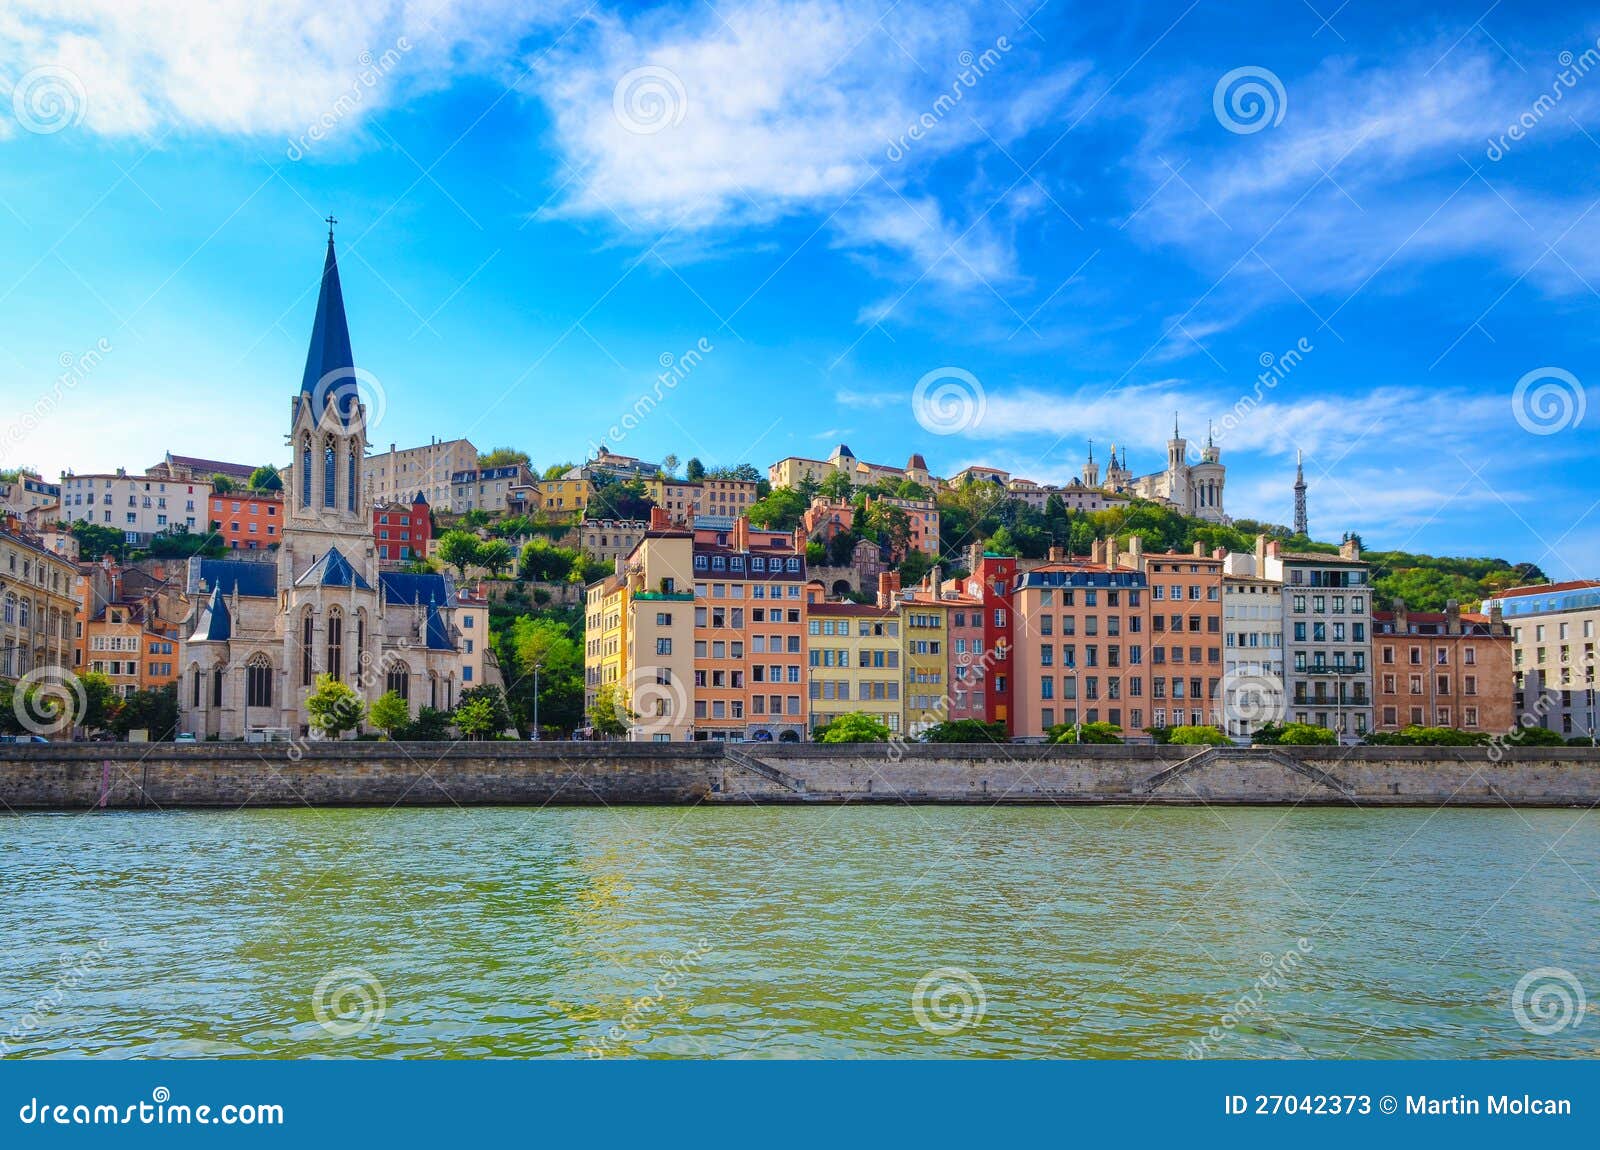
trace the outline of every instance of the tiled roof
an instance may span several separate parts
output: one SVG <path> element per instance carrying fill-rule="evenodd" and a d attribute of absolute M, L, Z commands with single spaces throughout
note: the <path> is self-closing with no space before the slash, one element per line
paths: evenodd
<path fill-rule="evenodd" d="M 334 546 L 295 580 L 295 586 L 331 586 L 346 587 L 353 586 L 358 589 L 371 590 L 371 585 L 351 566 L 350 561 Z"/>
<path fill-rule="evenodd" d="M 218 587 L 226 595 L 238 594 L 245 597 L 271 598 L 277 595 L 277 568 L 275 563 L 225 559 L 214 559 L 197 557 L 190 560 L 186 588 L 188 594 L 196 596 L 204 585 L 206 592 Z"/>
<path fill-rule="evenodd" d="M 179 467 L 208 474 L 220 474 L 235 478 L 247 480 L 257 470 L 254 466 L 167 453 L 167 460 Z"/>
<path fill-rule="evenodd" d="M 380 572 L 379 578 L 384 591 L 386 601 L 391 604 L 419 605 L 426 606 L 431 602 L 443 607 L 453 607 L 458 604 L 452 583 L 445 575 L 435 573 L 423 574 L 404 572 Z"/>
<path fill-rule="evenodd" d="M 1524 586 L 1499 592 L 1488 598 L 1499 599 L 1532 595 L 1539 595 L 1574 590 L 1600 588 L 1600 580 L 1576 580 L 1571 581 Z"/>

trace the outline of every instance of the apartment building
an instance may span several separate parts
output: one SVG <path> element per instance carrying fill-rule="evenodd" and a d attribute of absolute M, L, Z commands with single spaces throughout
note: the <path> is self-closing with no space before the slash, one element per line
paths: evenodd
<path fill-rule="evenodd" d="M 1224 654 L 1224 675 L 1222 685 L 1222 729 L 1233 738 L 1249 739 L 1263 724 L 1283 721 L 1288 706 L 1284 664 L 1282 587 L 1274 581 L 1249 575 L 1228 573 L 1228 556 L 1224 561 L 1222 622 Z"/>
<path fill-rule="evenodd" d="M 848 713 L 864 713 L 885 724 L 894 733 L 904 729 L 901 693 L 901 607 L 892 601 L 869 604 L 825 601 L 822 585 L 814 582 L 807 587 L 807 617 L 810 703 L 812 727 L 820 727 Z"/>
<path fill-rule="evenodd" d="M 1223 725 L 1221 682 L 1224 673 L 1222 611 L 1223 554 L 1206 554 L 1198 543 L 1192 553 L 1143 553 L 1137 549 L 1130 551 L 1129 562 L 1143 570 L 1149 587 L 1149 700 L 1152 726 Z M 1115 542 L 1111 541 L 1111 563 L 1116 565 Z"/>
<path fill-rule="evenodd" d="M 848 445 L 839 443 L 826 460 L 797 457 L 787 457 L 769 466 L 768 479 L 771 487 L 798 488 L 807 483 L 816 483 L 835 473 L 847 474 L 855 486 L 865 486 L 888 480 L 897 482 L 908 479 L 923 486 L 931 486 L 939 482 L 929 471 L 922 454 L 912 453 L 904 467 L 871 463 L 858 459 Z"/>
<path fill-rule="evenodd" d="M 73 669 L 107 675 L 119 696 L 176 682 L 179 676 L 178 650 L 181 623 L 189 611 L 182 595 L 187 570 L 182 560 L 149 560 L 125 567 L 107 558 L 79 567 L 72 582 L 75 603 Z"/>
<path fill-rule="evenodd" d="M 578 525 L 576 545 L 589 557 L 609 561 L 618 565 L 638 546 L 648 532 L 650 524 L 642 520 L 585 519 Z"/>
<path fill-rule="evenodd" d="M 531 490 L 538 479 L 526 465 L 514 464 L 489 468 L 473 467 L 452 472 L 450 479 L 451 493 L 448 509 L 453 513 L 462 514 L 475 509 L 494 513 L 506 513 L 517 500 L 515 493 Z"/>
<path fill-rule="evenodd" d="M 376 503 L 372 508 L 373 534 L 380 562 L 394 563 L 412 561 L 428 555 L 432 534 L 431 509 L 422 492 L 418 491 L 410 502 L 396 501 Z"/>
<path fill-rule="evenodd" d="M 282 491 L 235 490 L 227 493 L 212 493 L 209 498 L 208 531 L 221 538 L 230 550 L 265 550 L 278 545 L 282 522 Z"/>
<path fill-rule="evenodd" d="M 694 506 L 696 516 L 716 516 L 737 517 L 745 514 L 758 497 L 758 484 L 752 480 L 724 478 L 706 478 L 700 482 Z"/>
<path fill-rule="evenodd" d="M 173 481 L 210 483 L 214 476 L 221 475 L 231 480 L 236 486 L 247 487 L 256 468 L 250 465 L 175 454 L 168 452 L 160 462 L 146 469 L 145 476 Z"/>
<path fill-rule="evenodd" d="M 0 513 L 9 513 L 36 523 L 49 514 L 59 510 L 61 499 L 60 485 L 48 482 L 36 473 L 19 469 L 14 475 L 0 479 Z"/>
<path fill-rule="evenodd" d="M 1157 705 L 1147 690 L 1146 677 L 1157 670 L 1147 666 L 1145 656 L 1153 637 L 1146 633 L 1149 587 L 1144 571 L 1107 564 L 1104 550 L 1093 559 L 1053 560 L 1015 576 L 1011 605 L 1016 619 L 1008 666 L 1014 681 L 1010 731 L 1015 738 L 1042 739 L 1054 725 L 1107 721 L 1135 735 L 1150 722 L 1169 722 L 1165 700 L 1158 718 L 1148 709 Z M 1162 567 L 1163 585 L 1185 585 Z M 1181 691 L 1184 700 L 1190 696 L 1186 685 Z"/>
<path fill-rule="evenodd" d="M 77 605 L 72 595 L 76 566 L 51 551 L 14 515 L 0 516 L 0 680 L 13 682 L 32 672 L 50 668 L 70 669 L 73 662 L 73 623 Z"/>
<path fill-rule="evenodd" d="M 106 474 L 80 475 L 68 472 L 61 476 L 61 519 L 70 522 L 81 521 L 121 530 L 129 543 L 147 544 L 153 535 L 179 529 L 193 532 L 206 530 L 211 485 L 208 481 L 128 475 L 124 470 Z"/>
<path fill-rule="evenodd" d="M 409 501 L 420 491 L 432 506 L 451 507 L 453 495 L 452 476 L 478 468 L 478 449 L 467 439 L 442 440 L 434 438 L 428 444 L 401 450 L 392 442 L 387 452 L 375 452 L 365 457 L 363 467 L 364 496 L 374 502 Z"/>
<path fill-rule="evenodd" d="M 1540 725 L 1569 737 L 1586 736 L 1600 732 L 1600 708 L 1596 704 L 1596 633 L 1600 626 L 1600 580 L 1576 580 L 1510 589 L 1484 602 L 1484 612 L 1499 610 L 1512 635 L 1512 675 L 1517 723 L 1524 725 Z"/>
<path fill-rule="evenodd" d="M 936 556 L 940 550 L 940 514 L 933 499 L 907 499 L 895 497 L 871 496 L 866 501 L 867 505 L 882 504 L 899 508 L 907 517 L 909 535 L 908 548 L 930 556 Z"/>
<path fill-rule="evenodd" d="M 1396 731 L 1408 726 L 1441 726 L 1485 733 L 1504 733 L 1516 724 L 1512 637 L 1497 605 L 1487 614 L 1463 613 L 1455 601 L 1448 602 L 1444 612 L 1411 612 L 1402 600 L 1396 600 L 1391 611 L 1373 613 L 1373 642 L 1376 688 L 1376 730 Z"/>
<path fill-rule="evenodd" d="M 1263 576 L 1281 585 L 1284 602 L 1284 651 L 1289 693 L 1288 718 L 1329 728 L 1343 738 L 1358 739 L 1373 727 L 1369 582 L 1368 565 L 1360 559 L 1358 547 L 1352 542 L 1344 543 L 1339 554 L 1282 552 L 1276 541 L 1258 541 Z"/>
<path fill-rule="evenodd" d="M 693 533 L 693 569 L 695 596 L 694 738 L 699 739 L 743 739 L 793 741 L 805 738 L 810 731 L 804 588 L 807 576 L 803 546 L 790 533 L 755 530 L 742 515 L 729 530 L 697 527 Z"/>

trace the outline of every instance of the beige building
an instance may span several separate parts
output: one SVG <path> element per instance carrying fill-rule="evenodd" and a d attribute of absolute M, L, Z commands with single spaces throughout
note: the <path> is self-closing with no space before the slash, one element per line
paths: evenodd
<path fill-rule="evenodd" d="M 872 485 L 887 479 L 897 481 L 909 479 L 923 486 L 932 486 L 941 482 L 931 475 L 921 454 L 912 454 L 904 467 L 871 463 L 858 459 L 848 445 L 840 443 L 825 461 L 803 457 L 787 457 L 769 466 L 768 480 L 771 487 L 797 488 L 806 481 L 819 482 L 834 473 L 846 473 L 856 486 Z"/>
<path fill-rule="evenodd" d="M 494 514 L 508 512 L 521 501 L 517 493 L 531 490 L 536 480 L 530 469 L 522 463 L 490 468 L 473 468 L 451 473 L 451 499 L 448 510 L 458 514 L 480 509 Z"/>
<path fill-rule="evenodd" d="M 1512 684 L 1515 691 L 1516 723 L 1542 726 L 1569 737 L 1589 737 L 1600 734 L 1600 709 L 1596 703 L 1596 635 L 1600 628 L 1600 580 L 1577 580 L 1511 589 L 1483 602 L 1483 611 L 1492 612 L 1497 606 L 1512 638 Z"/>
<path fill-rule="evenodd" d="M 77 573 L 74 565 L 51 551 L 14 516 L 0 518 L 0 680 L 12 683 L 31 674 L 44 675 L 53 668 L 70 675 L 74 660 L 74 621 L 77 605 L 71 594 Z"/>
<path fill-rule="evenodd" d="M 435 508 L 453 508 L 452 476 L 458 473 L 476 470 L 478 466 L 478 450 L 467 439 L 433 440 L 429 444 L 407 449 L 399 449 L 392 442 L 387 452 L 376 452 L 367 457 L 363 466 L 363 479 L 367 486 L 366 498 L 376 502 L 402 501 L 409 504 L 419 490 Z M 287 486 L 290 477 L 286 471 L 283 477 Z"/>
<path fill-rule="evenodd" d="M 620 569 L 622 562 L 644 538 L 649 526 L 649 522 L 638 520 L 585 519 L 579 526 L 577 533 L 577 545 L 588 557 L 610 561 Z"/>
<path fill-rule="evenodd" d="M 116 473 L 85 475 L 64 473 L 61 478 L 61 519 L 70 522 L 80 521 L 121 530 L 129 542 L 144 544 L 155 534 L 181 529 L 194 533 L 206 531 L 208 524 L 206 507 L 212 490 L 209 481 L 163 478 L 147 475 L 131 476 L 119 469 Z"/>
<path fill-rule="evenodd" d="M 39 474 L 20 469 L 15 474 L 15 478 L 0 479 L 0 512 L 8 512 L 37 523 L 50 513 L 60 511 L 60 488 L 58 484 L 47 482 Z"/>
<path fill-rule="evenodd" d="M 1224 559 L 1223 610 L 1224 675 L 1221 686 L 1223 731 L 1233 738 L 1248 738 L 1265 723 L 1285 720 L 1287 689 L 1285 680 L 1283 636 L 1284 606 L 1281 586 L 1272 580 L 1246 575 L 1229 574 Z"/>

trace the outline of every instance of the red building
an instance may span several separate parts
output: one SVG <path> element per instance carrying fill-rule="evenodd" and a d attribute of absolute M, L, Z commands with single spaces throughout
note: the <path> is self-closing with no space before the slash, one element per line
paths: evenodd
<path fill-rule="evenodd" d="M 373 529 L 380 562 L 401 562 L 425 557 L 432 537 L 432 526 L 429 506 L 422 492 L 418 491 L 410 504 L 396 502 L 375 504 L 373 511 Z"/>
<path fill-rule="evenodd" d="M 1001 556 L 983 552 L 980 544 L 972 548 L 969 563 L 970 572 L 963 590 L 968 597 L 979 602 L 982 621 L 982 648 L 974 651 L 969 643 L 967 678 L 977 680 L 976 690 L 981 692 L 984 720 L 1005 724 L 1007 731 L 1014 734 L 1014 689 L 1010 658 L 1014 641 L 1013 586 L 1017 573 L 1017 559 L 1013 556 Z"/>
<path fill-rule="evenodd" d="M 282 495 L 280 491 L 237 490 L 229 493 L 213 493 L 209 500 L 209 530 L 221 539 L 230 550 L 264 550 L 279 544 L 282 525 Z"/>

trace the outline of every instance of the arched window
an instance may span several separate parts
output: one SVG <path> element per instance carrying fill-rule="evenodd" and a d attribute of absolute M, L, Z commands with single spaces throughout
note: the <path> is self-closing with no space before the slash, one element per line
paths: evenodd
<path fill-rule="evenodd" d="M 309 507 L 311 503 L 312 479 L 312 452 L 309 436 L 303 442 L 301 470 L 298 480 L 302 506 Z"/>
<path fill-rule="evenodd" d="M 314 619 L 309 611 L 304 615 L 302 630 L 302 685 L 309 688 L 313 682 Z"/>
<path fill-rule="evenodd" d="M 250 659 L 246 666 L 247 707 L 270 707 L 272 703 L 272 682 L 273 674 L 270 662 L 265 656 L 258 654 Z"/>
<path fill-rule="evenodd" d="M 360 674 L 365 665 L 364 661 L 365 643 L 366 617 L 364 609 L 357 609 L 355 619 L 355 646 L 353 654 L 353 665 Z"/>
<path fill-rule="evenodd" d="M 23 597 L 20 601 L 18 624 L 21 628 L 26 628 L 30 625 L 31 605 L 30 600 Z"/>
<path fill-rule="evenodd" d="M 343 628 L 342 614 L 336 609 L 329 613 L 326 627 L 327 633 L 327 656 L 326 661 L 327 673 L 337 680 L 342 678 Z"/>
<path fill-rule="evenodd" d="M 429 690 L 429 706 L 437 709 L 439 701 L 438 692 L 438 680 L 436 674 L 430 671 L 428 676 Z"/>
<path fill-rule="evenodd" d="M 402 699 L 409 701 L 409 666 L 402 661 L 394 661 L 389 664 L 386 672 L 385 683 L 385 691 L 397 693 Z"/>
<path fill-rule="evenodd" d="M 323 458 L 323 505 L 329 508 L 336 507 L 336 456 L 331 436 L 325 443 Z"/>
<path fill-rule="evenodd" d="M 223 695 L 225 679 L 225 667 L 218 667 L 213 671 L 212 684 L 212 706 L 220 708 L 223 703 Z"/>
<path fill-rule="evenodd" d="M 357 509 L 358 469 L 358 456 L 353 444 L 348 455 L 347 498 L 347 510 L 354 513 Z"/>

